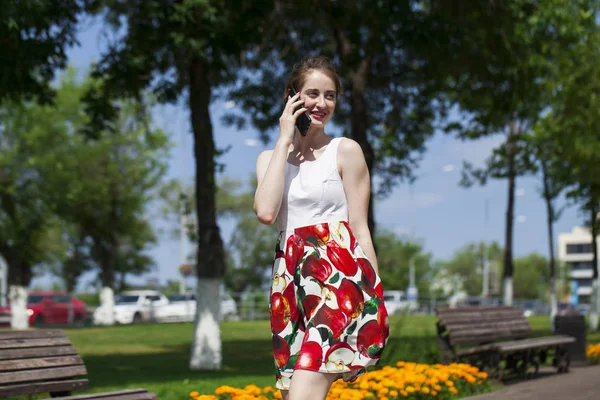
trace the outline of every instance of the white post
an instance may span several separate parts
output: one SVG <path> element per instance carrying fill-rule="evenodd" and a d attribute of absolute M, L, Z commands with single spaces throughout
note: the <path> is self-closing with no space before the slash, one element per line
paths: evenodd
<path fill-rule="evenodd" d="M 183 213 L 183 206 L 181 207 L 180 224 L 180 267 L 186 263 L 186 253 L 185 255 L 186 247 L 186 242 L 185 217 Z M 182 273 L 180 273 L 180 279 L 179 290 L 180 294 L 185 294 L 186 290 L 185 284 L 186 282 L 185 275 Z"/>
<path fill-rule="evenodd" d="M 9 289 L 9 294 L 11 306 L 11 329 L 25 329 L 29 328 L 29 316 L 27 312 L 27 304 L 28 292 L 27 288 L 23 286 L 11 285 Z"/>
<path fill-rule="evenodd" d="M 514 303 L 512 303 L 513 297 L 513 284 L 512 277 L 505 277 L 504 280 L 504 305 L 506 306 L 510 306 Z"/>
<path fill-rule="evenodd" d="M 486 198 L 484 205 L 484 255 L 482 277 L 482 297 L 486 299 L 489 295 L 489 246 L 485 239 L 487 239 L 487 233 L 489 209 L 489 199 Z"/>
<path fill-rule="evenodd" d="M 8 284 L 7 286 L 8 274 L 8 266 L 3 258 L 0 254 L 0 307 L 7 307 L 7 298 L 8 294 L 7 292 Z"/>
<path fill-rule="evenodd" d="M 598 318 L 598 314 L 600 310 L 600 304 L 599 297 L 600 297 L 598 292 L 600 288 L 600 277 L 592 281 L 592 289 L 591 308 L 589 322 L 590 331 L 594 331 L 598 330 L 599 321 Z"/>

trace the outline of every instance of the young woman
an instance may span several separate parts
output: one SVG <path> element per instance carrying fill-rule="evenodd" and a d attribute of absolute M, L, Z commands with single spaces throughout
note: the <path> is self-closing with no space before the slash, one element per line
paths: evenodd
<path fill-rule="evenodd" d="M 332 383 L 340 378 L 351 382 L 364 373 L 366 367 L 377 363 L 387 340 L 389 330 L 381 282 L 377 273 L 377 262 L 367 222 L 370 182 L 368 169 L 360 146 L 351 139 L 330 137 L 325 132 L 325 126 L 331 120 L 341 89 L 340 81 L 330 62 L 325 57 L 310 57 L 295 66 L 285 88 L 285 107 L 280 119 L 280 135 L 274 148 L 259 154 L 256 166 L 258 184 L 255 196 L 254 209 L 259 220 L 265 224 L 277 223 L 280 231 L 273 269 L 271 293 L 271 324 L 277 383 L 284 400 L 325 399 Z M 310 113 L 311 124 L 305 136 L 295 128 L 296 119 L 304 112 Z"/>

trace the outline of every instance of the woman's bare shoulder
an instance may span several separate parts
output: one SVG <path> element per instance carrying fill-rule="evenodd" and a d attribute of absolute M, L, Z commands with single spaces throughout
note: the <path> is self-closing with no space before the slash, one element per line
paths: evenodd
<path fill-rule="evenodd" d="M 345 161 L 354 162 L 358 159 L 356 157 L 364 159 L 364 155 L 361 146 L 356 141 L 350 138 L 344 137 L 340 140 L 338 147 L 338 157 Z"/>

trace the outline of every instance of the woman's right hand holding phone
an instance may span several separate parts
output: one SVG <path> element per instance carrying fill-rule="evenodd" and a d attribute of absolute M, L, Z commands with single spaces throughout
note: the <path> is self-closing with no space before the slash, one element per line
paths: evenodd
<path fill-rule="evenodd" d="M 290 95 L 280 118 L 280 140 L 284 140 L 287 144 L 291 144 L 293 140 L 296 127 L 295 125 L 297 119 L 300 114 L 307 111 L 307 109 L 303 107 L 296 110 L 297 107 L 303 105 L 305 100 L 299 99 L 299 92 L 291 96 Z"/>

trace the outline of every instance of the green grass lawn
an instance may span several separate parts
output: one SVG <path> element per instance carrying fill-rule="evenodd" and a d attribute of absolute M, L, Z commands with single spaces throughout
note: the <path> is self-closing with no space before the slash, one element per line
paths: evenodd
<path fill-rule="evenodd" d="M 190 391 L 197 390 L 203 393 L 212 393 L 219 385 L 230 385 L 239 388 L 251 383 L 261 386 L 274 385 L 274 374 L 271 348 L 269 321 L 239 321 L 222 323 L 223 359 L 223 370 L 218 372 L 191 372 L 188 367 L 193 325 L 189 323 L 183 324 L 150 324 L 130 326 L 94 327 L 66 330 L 67 334 L 83 358 L 89 372 L 90 392 L 106 391 L 141 387 L 157 393 L 160 400 L 186 400 Z M 433 363 L 437 362 L 437 346 L 435 338 L 435 316 L 395 316 L 390 320 L 391 330 L 390 340 L 382 358 L 382 364 L 393 364 L 399 360 Z M 535 317 L 530 319 L 536 335 L 550 334 L 549 319 L 545 317 Z M 588 343 L 600 342 L 600 332 L 588 335 Z"/>

